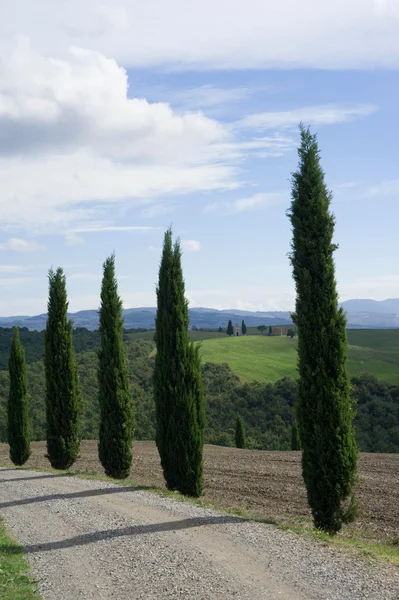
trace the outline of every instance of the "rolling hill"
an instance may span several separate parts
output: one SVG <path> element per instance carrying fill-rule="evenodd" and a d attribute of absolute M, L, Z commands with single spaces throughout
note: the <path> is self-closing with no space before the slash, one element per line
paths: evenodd
<path fill-rule="evenodd" d="M 189 309 L 190 324 L 200 328 L 213 328 L 226 327 L 229 320 L 240 323 L 243 318 L 248 327 L 256 327 L 260 325 L 286 325 L 292 323 L 289 311 L 282 311 L 254 312 L 236 309 L 221 310 L 200 307 Z M 349 300 L 341 304 L 347 314 L 348 328 L 399 328 L 399 299 L 391 299 L 382 301 L 366 300 Z M 155 307 L 124 309 L 125 329 L 136 329 L 140 328 L 153 329 L 156 311 Z M 0 327 L 8 328 L 17 325 L 33 330 L 41 331 L 45 328 L 47 315 L 45 313 L 35 316 L 22 316 L 0 317 Z M 98 329 L 98 310 L 86 310 L 68 314 L 74 323 L 74 327 L 84 327 L 92 331 Z"/>
<path fill-rule="evenodd" d="M 201 354 L 204 362 L 227 363 L 238 377 L 243 381 L 249 381 L 274 382 L 284 377 L 296 378 L 296 354 L 297 340 L 282 336 L 246 336 L 242 337 L 227 337 L 208 339 L 201 342 Z M 349 344 L 348 357 L 348 369 L 351 377 L 366 373 L 393 384 L 399 384 L 399 330 L 349 330 L 348 335 Z"/>

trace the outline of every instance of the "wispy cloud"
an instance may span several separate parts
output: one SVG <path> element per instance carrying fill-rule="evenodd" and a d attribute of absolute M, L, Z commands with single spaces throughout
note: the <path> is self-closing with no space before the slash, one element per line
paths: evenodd
<path fill-rule="evenodd" d="M 2 3 L 2 21 L 7 24 L 7 34 L 11 36 L 22 35 L 28 37 L 48 55 L 57 56 L 64 54 L 71 43 L 113 56 L 123 64 L 130 66 L 146 67 L 156 65 L 186 69 L 306 68 L 332 69 L 397 68 L 399 64 L 399 42 L 397 33 L 399 13 L 397 0 L 336 0 L 332 3 L 313 0 L 282 0 L 273 3 L 262 0 L 246 0 L 244 11 L 241 0 L 230 0 L 226 14 L 226 2 L 210 0 L 192 3 L 187 11 L 187 0 L 146 0 L 145 9 L 138 10 L 137 0 L 124 0 L 120 3 L 71 0 L 64 2 L 14 0 Z"/>
<path fill-rule="evenodd" d="M 366 195 L 371 197 L 374 196 L 388 196 L 394 194 L 399 194 L 399 179 L 394 180 L 384 181 L 378 184 L 369 187 L 366 191 Z"/>
<path fill-rule="evenodd" d="M 148 219 L 154 218 L 168 214 L 174 211 L 178 206 L 174 203 L 166 203 L 161 204 L 155 204 L 146 208 L 142 209 L 141 213 L 144 218 L 150 218 Z"/>
<path fill-rule="evenodd" d="M 147 226 L 114 226 L 109 226 L 85 227 L 75 229 L 71 232 L 76 233 L 87 233 L 110 232 L 145 232 L 154 231 L 162 229 L 161 227 Z"/>
<path fill-rule="evenodd" d="M 377 111 L 377 107 L 373 105 L 358 105 L 352 106 L 330 105 L 322 105 L 318 106 L 311 106 L 284 111 L 272 112 L 263 112 L 247 116 L 234 124 L 234 128 L 258 128 L 266 130 L 269 129 L 289 128 L 296 127 L 298 123 L 302 122 L 316 126 L 338 124 L 369 116 Z"/>
<path fill-rule="evenodd" d="M 228 213 L 233 214 L 267 208 L 281 203 L 287 200 L 287 194 L 277 192 L 275 193 L 258 193 L 248 197 L 238 199 L 226 204 L 225 203 Z"/>
<path fill-rule="evenodd" d="M 8 250 L 20 252 L 33 252 L 46 250 L 46 247 L 32 240 L 28 240 L 20 238 L 11 238 L 6 242 L 0 244 L 0 250 Z"/>
<path fill-rule="evenodd" d="M 183 251 L 188 252 L 196 252 L 200 251 L 201 247 L 201 245 L 199 241 L 195 240 L 181 240 L 181 246 Z"/>
<path fill-rule="evenodd" d="M 217 202 L 213 202 L 209 204 L 207 204 L 204 208 L 204 213 L 215 212 L 218 208 L 219 207 L 219 203 Z"/>

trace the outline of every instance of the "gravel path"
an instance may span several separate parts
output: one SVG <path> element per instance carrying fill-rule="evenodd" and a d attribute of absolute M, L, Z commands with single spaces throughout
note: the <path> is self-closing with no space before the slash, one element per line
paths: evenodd
<path fill-rule="evenodd" d="M 120 600 L 181 598 L 197 600 L 233 599 L 252 600 L 303 600 L 320 599 L 330 600 L 399 599 L 399 574 L 395 568 L 346 556 L 326 547 L 268 525 L 249 522 L 213 510 L 175 501 L 133 488 L 123 487 L 108 483 L 13 469 L 0 469 L 0 510 L 13 534 L 25 547 L 32 572 L 44 600 L 106 599 L 113 598 Z"/>

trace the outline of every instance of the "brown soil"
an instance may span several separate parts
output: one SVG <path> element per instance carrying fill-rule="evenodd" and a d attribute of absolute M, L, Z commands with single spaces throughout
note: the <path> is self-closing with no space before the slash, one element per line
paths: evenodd
<path fill-rule="evenodd" d="M 227 508 L 241 509 L 253 515 L 291 524 L 310 522 L 310 512 L 307 506 L 306 493 L 301 476 L 300 452 L 274 452 L 243 450 L 206 445 L 204 457 L 205 489 L 203 500 Z M 345 527 L 342 533 L 347 535 L 353 527 L 365 537 L 388 542 L 397 542 L 399 535 L 399 454 L 381 454 L 361 453 L 359 465 L 359 482 L 357 488 L 357 498 L 359 506 L 359 517 L 355 525 Z M 134 462 L 131 474 L 132 480 L 138 484 L 165 487 L 155 442 L 134 442 Z M 104 474 L 97 456 L 97 441 L 83 441 L 81 447 L 81 458 L 74 464 L 73 471 Z M 25 467 L 49 468 L 49 464 L 45 456 L 45 442 L 33 442 L 32 455 Z M 8 456 L 8 446 L 0 443 L 0 465 L 11 466 Z"/>

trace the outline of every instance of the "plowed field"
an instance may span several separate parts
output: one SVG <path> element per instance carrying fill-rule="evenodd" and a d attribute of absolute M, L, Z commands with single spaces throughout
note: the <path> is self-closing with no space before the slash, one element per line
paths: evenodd
<path fill-rule="evenodd" d="M 253 515 L 291 524 L 310 521 L 310 513 L 307 506 L 305 489 L 302 481 L 300 463 L 300 452 L 273 452 L 244 450 L 206 445 L 204 457 L 205 489 L 203 500 L 227 508 L 242 509 Z M 362 453 L 360 457 L 357 496 L 360 511 L 359 518 L 354 526 L 345 526 L 343 535 L 353 527 L 365 537 L 392 543 L 399 535 L 399 454 L 380 454 Z M 165 487 L 155 442 L 134 442 L 134 462 L 131 474 L 132 480 L 138 484 Z M 104 473 L 97 457 L 97 443 L 93 441 L 84 441 L 81 447 L 81 457 L 73 467 L 72 472 Z M 26 466 L 48 468 L 49 464 L 45 456 L 45 442 L 33 442 L 32 455 Z M 11 466 L 8 456 L 8 446 L 0 443 L 0 465 Z"/>

